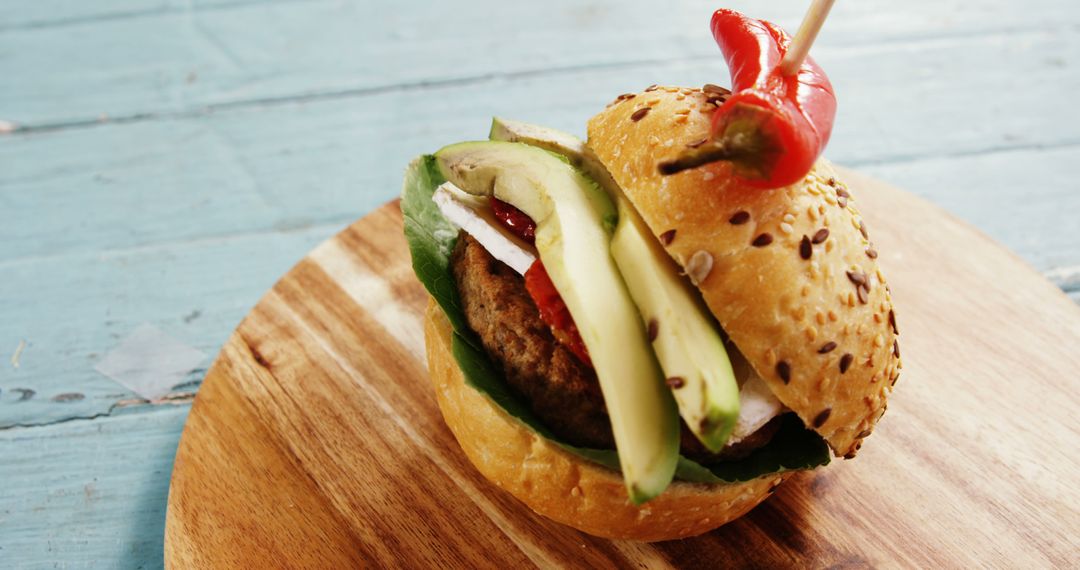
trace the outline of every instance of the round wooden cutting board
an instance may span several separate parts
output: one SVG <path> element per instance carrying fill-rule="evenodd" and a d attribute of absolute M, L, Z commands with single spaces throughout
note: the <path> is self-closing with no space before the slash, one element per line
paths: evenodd
<path fill-rule="evenodd" d="M 442 421 L 426 372 L 421 316 L 428 298 L 412 273 L 397 202 L 387 204 L 312 251 L 261 300 L 226 343 L 199 391 L 180 443 L 170 489 L 164 555 L 169 568 L 346 568 L 381 566 L 486 568 L 571 567 L 866 567 L 1072 566 L 1080 559 L 1080 497 L 1073 479 L 1080 470 L 1080 309 L 1015 256 L 921 199 L 848 171 L 847 178 L 865 216 L 895 296 L 905 365 L 886 415 L 857 458 L 799 475 L 746 517 L 698 538 L 654 544 L 600 540 L 541 518 L 477 474 Z"/>

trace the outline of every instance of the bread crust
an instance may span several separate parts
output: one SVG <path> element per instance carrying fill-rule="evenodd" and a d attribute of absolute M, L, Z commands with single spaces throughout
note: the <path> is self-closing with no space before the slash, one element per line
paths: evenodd
<path fill-rule="evenodd" d="M 438 305 L 431 299 L 425 314 L 425 340 L 429 371 L 443 417 L 468 458 L 481 474 L 543 516 L 595 536 L 651 542 L 684 538 L 704 533 L 741 516 L 766 499 L 788 474 L 769 474 L 744 483 L 728 484 L 700 484 L 675 481 L 663 494 L 640 506 L 629 504 L 622 478 L 618 473 L 566 452 L 550 441 L 534 433 L 476 390 L 466 385 L 451 349 L 452 329 Z"/>
<path fill-rule="evenodd" d="M 820 160 L 802 182 L 775 190 L 752 189 L 731 176 L 731 165 L 718 162 L 670 176 L 660 176 L 657 165 L 708 136 L 713 105 L 701 90 L 661 87 L 619 99 L 588 122 L 588 146 L 602 161 L 657 238 L 697 285 L 719 323 L 780 400 L 826 440 L 837 455 L 852 458 L 885 409 L 888 395 L 899 374 L 900 361 L 892 299 L 864 224 L 850 192 L 826 161 Z"/>

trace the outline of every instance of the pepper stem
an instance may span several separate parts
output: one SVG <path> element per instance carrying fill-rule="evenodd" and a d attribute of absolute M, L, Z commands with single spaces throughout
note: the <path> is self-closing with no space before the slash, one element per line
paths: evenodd
<path fill-rule="evenodd" d="M 745 155 L 745 150 L 733 148 L 720 139 L 707 142 L 696 148 L 689 149 L 676 158 L 658 163 L 659 170 L 662 175 L 670 175 L 710 163 L 720 161 L 733 160 Z"/>

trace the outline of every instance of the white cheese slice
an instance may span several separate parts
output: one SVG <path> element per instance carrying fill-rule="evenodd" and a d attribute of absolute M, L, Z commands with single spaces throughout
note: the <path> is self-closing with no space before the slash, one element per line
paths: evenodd
<path fill-rule="evenodd" d="M 487 199 L 471 195 L 448 182 L 438 187 L 434 193 L 433 200 L 444 216 L 452 223 L 462 229 L 474 238 L 494 257 L 523 275 L 537 259 L 537 253 L 534 247 L 516 236 L 499 223 L 492 210 Z"/>
<path fill-rule="evenodd" d="M 783 411 L 783 405 L 773 394 L 761 378 L 751 369 L 740 389 L 740 411 L 734 429 L 726 445 L 733 445 L 755 432 Z"/>

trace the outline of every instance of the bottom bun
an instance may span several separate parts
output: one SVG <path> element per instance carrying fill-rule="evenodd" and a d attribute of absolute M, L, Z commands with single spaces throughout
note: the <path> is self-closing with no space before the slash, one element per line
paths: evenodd
<path fill-rule="evenodd" d="M 709 531 L 741 516 L 770 496 L 771 490 L 783 480 L 784 474 L 769 474 L 747 482 L 729 484 L 700 484 L 675 481 L 663 494 L 638 507 L 629 503 L 621 474 L 567 452 L 527 428 L 476 390 L 465 385 L 463 375 L 452 354 L 452 328 L 435 301 L 430 300 L 424 320 L 428 366 L 444 419 L 472 464 L 488 479 L 523 502 L 538 514 L 595 536 L 653 542 L 690 537 Z"/>

